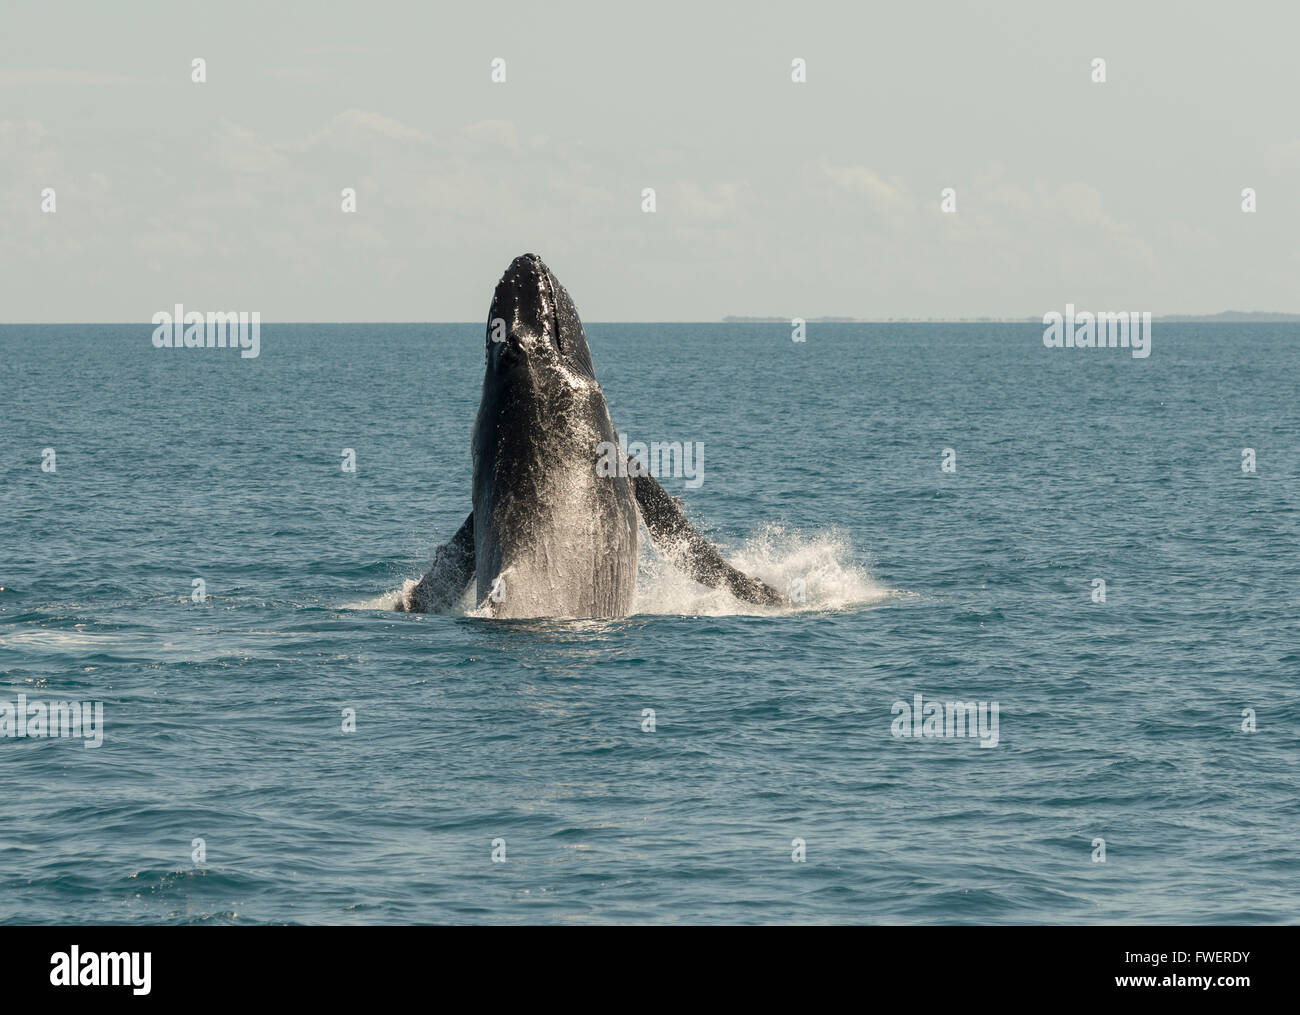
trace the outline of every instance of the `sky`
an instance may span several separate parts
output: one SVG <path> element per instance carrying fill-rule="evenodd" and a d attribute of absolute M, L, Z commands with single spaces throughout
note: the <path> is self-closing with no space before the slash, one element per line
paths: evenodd
<path fill-rule="evenodd" d="M 6 0 L 0 10 L 0 323 L 142 321 L 164 308 L 260 311 L 263 321 L 483 321 L 498 277 L 517 253 L 540 253 L 591 321 L 709 321 L 726 315 L 887 318 L 1027 317 L 1075 306 L 1169 314 L 1238 310 L 1300 312 L 1300 67 L 1298 3 L 1034 2 L 535 3 L 77 2 Z M 791 81 L 793 59 L 806 60 L 806 82 Z M 1256 191 L 1256 212 L 1241 211 L 1245 187 Z M 955 213 L 940 209 L 944 187 L 955 191 Z M 655 212 L 643 212 L 642 188 L 655 189 Z M 356 190 L 356 212 L 344 213 L 342 190 Z M 193 59 L 206 61 L 206 82 L 192 81 Z M 505 82 L 492 82 L 492 60 L 505 60 Z M 55 212 L 42 211 L 44 189 L 55 189 Z M 1106 82 L 1093 81 L 1096 57 L 1105 60 Z"/>

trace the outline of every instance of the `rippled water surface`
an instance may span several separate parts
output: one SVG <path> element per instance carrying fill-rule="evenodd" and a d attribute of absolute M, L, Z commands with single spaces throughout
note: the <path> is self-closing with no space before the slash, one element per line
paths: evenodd
<path fill-rule="evenodd" d="M 800 345 L 784 325 L 589 325 L 589 339 L 616 426 L 632 439 L 703 443 L 703 485 L 663 482 L 735 562 L 785 590 L 802 580 L 805 602 L 790 610 L 756 611 L 688 582 L 646 550 L 635 617 L 611 622 L 531 622 L 398 614 L 387 608 L 470 510 L 469 431 L 482 383 L 482 325 L 265 325 L 258 359 L 219 350 L 154 350 L 147 326 L 0 326 L 0 701 L 103 701 L 105 741 L 93 750 L 67 739 L 0 738 L 0 920 L 11 922 L 1294 922 L 1297 918 L 1300 730 L 1300 326 L 1157 324 L 1149 360 L 1118 350 L 1046 350 L 1038 324 L 812 325 Z M 997 702 L 998 742 L 893 736 L 894 702 Z M 356 450 L 356 474 L 340 470 L 343 448 Z M 1242 472 L 1243 448 L 1255 449 L 1256 473 Z M 41 471 L 43 449 L 54 448 L 56 472 Z"/>

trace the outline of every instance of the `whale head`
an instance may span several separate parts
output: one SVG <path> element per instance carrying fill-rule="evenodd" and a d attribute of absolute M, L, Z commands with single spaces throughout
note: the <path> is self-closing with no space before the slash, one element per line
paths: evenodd
<path fill-rule="evenodd" d="M 601 446 L 615 447 L 617 439 L 602 390 L 596 380 L 584 330 L 572 299 L 540 257 L 529 253 L 515 258 L 497 283 L 489 312 L 483 392 L 472 433 L 474 554 L 478 604 L 496 617 L 597 617 L 625 615 L 631 608 L 637 574 L 638 516 L 634 491 L 626 475 L 600 475 Z"/>
<path fill-rule="evenodd" d="M 574 303 L 565 289 L 538 255 L 527 253 L 515 258 L 507 268 L 496 286 L 488 317 L 486 336 L 486 359 L 489 373 L 506 374 L 523 367 L 560 366 L 594 381 L 594 369 L 584 330 Z"/>

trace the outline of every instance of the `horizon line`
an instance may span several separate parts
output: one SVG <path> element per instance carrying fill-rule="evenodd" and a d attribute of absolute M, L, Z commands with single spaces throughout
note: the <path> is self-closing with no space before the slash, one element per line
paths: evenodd
<path fill-rule="evenodd" d="M 799 318 L 807 324 L 896 324 L 975 323 L 1043 324 L 1041 315 L 1007 316 L 915 317 L 863 318 L 829 315 Z M 1262 311 L 1222 311 L 1212 314 L 1194 314 L 1176 313 L 1152 315 L 1152 321 L 1171 321 L 1183 323 L 1300 323 L 1300 312 Z M 700 320 L 683 319 L 593 320 L 583 321 L 585 326 L 619 324 L 788 324 L 796 318 L 762 315 L 728 315 L 720 319 Z M 484 321 L 448 320 L 377 320 L 349 319 L 319 320 L 301 319 L 264 321 L 260 323 L 280 325 L 481 325 Z M 0 327 L 37 326 L 102 325 L 156 327 L 150 320 L 86 320 L 59 321 L 0 321 Z"/>
<path fill-rule="evenodd" d="M 1039 316 L 1028 317 L 800 317 L 805 324 L 853 325 L 858 324 L 1045 324 Z M 1267 311 L 1232 311 L 1220 313 L 1164 313 L 1152 316 L 1151 321 L 1164 321 L 1176 324 L 1300 324 L 1300 313 L 1275 313 Z M 584 326 L 604 325 L 733 324 L 777 324 L 789 327 L 791 317 L 733 317 L 705 321 L 682 318 L 665 318 L 661 320 L 583 321 Z M 359 320 L 307 321 L 277 321 L 260 321 L 266 325 L 483 325 L 483 321 L 369 321 Z M 89 325 L 138 326 L 142 328 L 156 328 L 152 321 L 0 321 L 0 328 L 67 328 L 71 325 Z"/>

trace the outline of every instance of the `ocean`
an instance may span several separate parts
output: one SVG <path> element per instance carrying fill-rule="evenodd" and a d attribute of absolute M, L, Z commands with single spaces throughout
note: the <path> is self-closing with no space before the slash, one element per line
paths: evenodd
<path fill-rule="evenodd" d="M 154 349 L 149 325 L 0 326 L 0 702 L 102 702 L 102 741 L 12 733 L 0 740 L 0 921 L 8 923 L 1296 923 L 1300 892 L 1300 692 L 1300 325 L 1156 323 L 1149 359 L 1122 349 L 1046 349 L 1041 324 L 808 324 L 804 343 L 784 324 L 587 324 L 588 337 L 616 427 L 632 441 L 691 442 L 700 475 L 661 479 L 732 562 L 800 600 L 783 609 L 747 606 L 684 578 L 644 548 L 635 616 L 613 621 L 513 621 L 393 612 L 394 602 L 471 510 L 469 435 L 482 384 L 483 325 L 264 324 L 257 358 L 222 349 Z M 983 735 L 965 735 L 957 703 L 977 705 Z"/>

